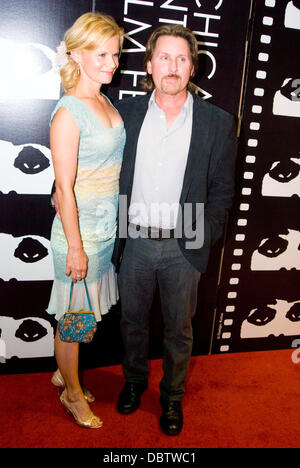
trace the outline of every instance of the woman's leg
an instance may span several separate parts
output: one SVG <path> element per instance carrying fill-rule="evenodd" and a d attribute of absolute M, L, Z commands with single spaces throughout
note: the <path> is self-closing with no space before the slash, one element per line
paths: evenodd
<path fill-rule="evenodd" d="M 79 380 L 78 369 L 79 343 L 70 343 L 61 341 L 57 330 L 55 338 L 55 354 L 58 367 L 65 383 L 65 398 L 70 405 L 72 405 L 72 411 L 76 419 L 80 421 L 85 421 L 91 418 L 93 414 L 85 398 Z"/>
<path fill-rule="evenodd" d="M 93 403 L 95 401 L 95 397 L 91 392 L 91 391 L 84 386 L 84 371 L 79 371 L 79 381 L 85 397 L 89 403 Z M 65 388 L 65 384 L 62 376 L 58 367 L 57 369 L 52 376 L 51 380 L 52 384 L 61 389 Z"/>

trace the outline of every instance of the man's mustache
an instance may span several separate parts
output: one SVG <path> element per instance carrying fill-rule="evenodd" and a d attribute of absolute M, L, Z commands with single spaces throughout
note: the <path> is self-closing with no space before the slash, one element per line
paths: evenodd
<path fill-rule="evenodd" d="M 175 78 L 179 79 L 180 77 L 180 76 L 174 73 L 172 73 L 167 75 L 163 78 Z"/>

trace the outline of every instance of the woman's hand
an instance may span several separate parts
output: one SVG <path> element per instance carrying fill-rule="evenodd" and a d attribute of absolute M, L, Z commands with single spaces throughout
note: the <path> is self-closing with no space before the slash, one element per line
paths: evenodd
<path fill-rule="evenodd" d="M 82 247 L 69 247 L 66 259 L 66 275 L 68 276 L 71 274 L 72 281 L 75 283 L 81 280 L 86 277 L 87 273 L 88 263 L 88 258 L 85 252 Z"/>

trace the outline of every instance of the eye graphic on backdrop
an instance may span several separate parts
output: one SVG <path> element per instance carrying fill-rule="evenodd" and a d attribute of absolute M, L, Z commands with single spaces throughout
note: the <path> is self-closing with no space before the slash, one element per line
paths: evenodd
<path fill-rule="evenodd" d="M 38 317 L 28 317 L 24 319 L 15 320 L 14 318 L 5 316 L 0 316 L 0 320 L 1 340 L 3 340 L 5 344 L 5 359 L 10 359 L 13 357 L 23 358 L 46 357 L 53 356 L 54 352 L 53 337 L 53 330 L 51 325 L 48 321 Z"/>
<path fill-rule="evenodd" d="M 45 336 L 47 335 L 47 331 L 45 327 L 44 327 L 38 322 L 34 320 L 30 319 L 25 319 L 22 323 L 16 332 L 15 336 L 25 342 L 34 342 L 41 339 Z"/>
<path fill-rule="evenodd" d="M 266 304 L 251 310 L 247 318 L 243 321 L 241 329 L 241 338 L 253 338 L 284 335 L 285 336 L 294 336 L 300 334 L 300 301 L 288 302 L 286 300 L 276 299 L 276 304 Z"/>
<path fill-rule="evenodd" d="M 273 104 L 273 115 L 281 115 L 295 117 L 300 117 L 300 78 L 288 78 L 284 80 L 284 81 L 280 89 L 275 94 Z"/>
<path fill-rule="evenodd" d="M 2 67 L 0 77 L 0 99 L 46 99 L 57 100 L 60 96 L 60 79 L 59 75 L 55 69 L 54 58 L 56 54 L 53 50 L 46 46 L 38 43 L 24 43 L 0 38 L 0 55 L 1 63 L 6 65 Z"/>
<path fill-rule="evenodd" d="M 285 15 L 284 24 L 286 28 L 300 29 L 300 1 L 298 0 L 293 0 L 288 3 L 286 8 Z"/>
<path fill-rule="evenodd" d="M 21 151 L 15 161 L 14 166 L 26 174 L 36 174 L 44 170 L 50 166 L 49 160 L 45 157 L 41 151 L 32 147 L 24 147 Z"/>
<path fill-rule="evenodd" d="M 20 194 L 50 194 L 54 178 L 54 174 L 51 157 L 51 153 L 48 147 L 36 144 L 13 145 L 11 142 L 0 140 L 0 191 L 6 193 L 14 191 Z"/>
<path fill-rule="evenodd" d="M 34 263 L 44 258 L 48 255 L 48 251 L 46 247 L 37 240 L 30 238 L 24 238 L 20 243 L 16 249 L 14 253 L 15 257 L 26 263 Z"/>
<path fill-rule="evenodd" d="M 262 184 L 262 195 L 266 196 L 285 197 L 290 197 L 294 195 L 300 196 L 300 158 L 291 158 L 287 160 L 276 161 L 272 164 L 270 169 L 268 173 L 264 176 Z"/>
<path fill-rule="evenodd" d="M 10 235 L 1 233 L 0 236 L 0 256 L 1 260 L 0 267 L 0 278 L 6 281 L 15 278 L 20 281 L 38 281 L 53 280 L 54 276 L 50 243 L 46 238 L 32 235 L 21 237 L 14 237 Z"/>
<path fill-rule="evenodd" d="M 300 232 L 298 231 L 288 229 L 288 234 L 282 234 L 278 233 L 267 238 L 262 239 L 257 249 L 253 252 L 251 260 L 251 270 L 278 270 L 282 269 L 291 270 L 300 270 Z"/>

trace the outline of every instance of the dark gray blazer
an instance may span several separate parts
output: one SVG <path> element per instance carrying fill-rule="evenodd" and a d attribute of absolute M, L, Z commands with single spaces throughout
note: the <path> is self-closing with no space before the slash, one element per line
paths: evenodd
<path fill-rule="evenodd" d="M 204 272 L 208 262 L 210 247 L 221 237 L 227 212 L 231 205 L 234 192 L 234 172 L 236 152 L 236 126 L 234 116 L 193 94 L 193 123 L 191 140 L 180 200 L 182 210 L 184 214 L 184 203 L 191 203 L 194 208 L 196 203 L 204 203 L 204 242 L 202 247 L 197 249 L 186 249 L 186 241 L 192 241 L 184 237 L 184 229 L 182 229 L 183 237 L 177 240 L 184 256 L 198 271 Z M 132 191 L 137 144 L 141 127 L 147 111 L 150 95 L 144 95 L 118 101 L 115 105 L 123 118 L 126 131 L 126 142 L 120 177 L 120 195 L 127 195 L 127 214 Z M 113 253 L 112 261 L 118 270 L 126 239 L 119 238 L 118 230 Z M 197 211 L 193 210 L 193 221 L 195 224 Z"/>

